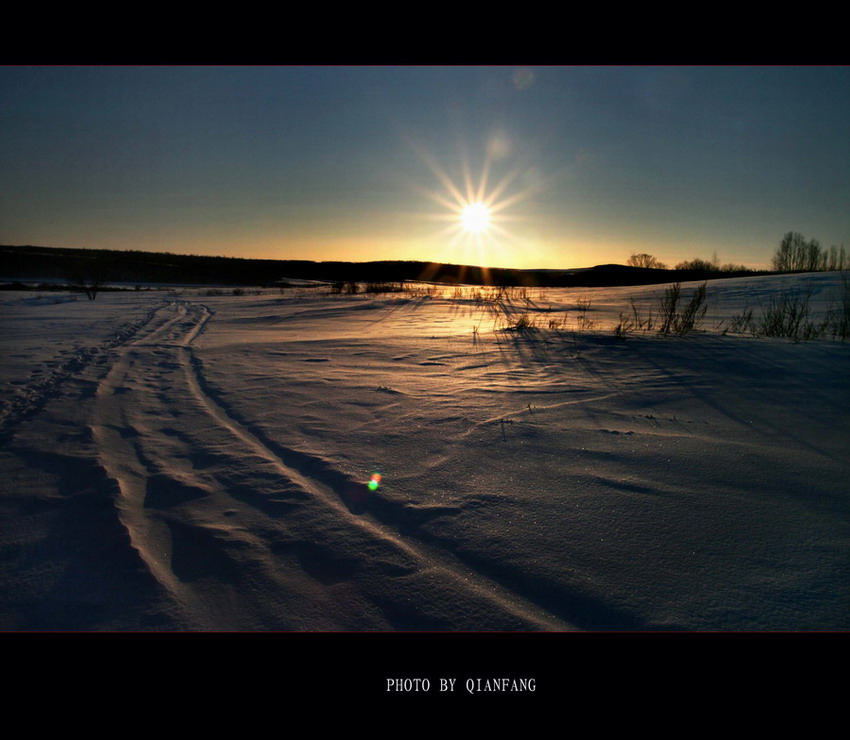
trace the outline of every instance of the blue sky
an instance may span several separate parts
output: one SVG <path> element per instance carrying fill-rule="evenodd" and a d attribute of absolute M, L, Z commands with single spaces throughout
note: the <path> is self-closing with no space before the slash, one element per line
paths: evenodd
<path fill-rule="evenodd" d="M 764 266 L 786 230 L 800 231 L 827 246 L 850 243 L 850 67 L 0 67 L 0 243 L 166 251 L 289 259 L 417 259 L 505 266 L 555 268 L 625 261 L 632 252 L 650 252 L 669 264 L 716 252 L 721 261 Z M 460 231 L 458 209 L 476 193 L 496 207 L 491 228 L 477 235 Z"/>

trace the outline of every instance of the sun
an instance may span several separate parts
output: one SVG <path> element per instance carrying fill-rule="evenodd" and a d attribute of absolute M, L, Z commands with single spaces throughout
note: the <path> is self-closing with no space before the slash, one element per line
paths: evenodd
<path fill-rule="evenodd" d="M 491 212 L 489 207 L 483 202 L 471 202 L 463 207 L 460 214 L 461 225 L 467 231 L 473 234 L 480 234 L 488 228 L 491 222 Z"/>
<path fill-rule="evenodd" d="M 533 167 L 527 167 L 521 163 L 509 164 L 500 148 L 488 142 L 479 177 L 474 179 L 467 152 L 461 148 L 452 174 L 417 140 L 410 136 L 408 143 L 442 186 L 441 190 L 433 190 L 413 182 L 408 183 L 414 191 L 431 199 L 441 207 L 440 212 L 416 214 L 425 220 L 446 222 L 446 226 L 428 237 L 436 251 L 433 258 L 435 265 L 440 259 L 453 263 L 487 266 L 508 265 L 527 258 L 533 243 L 507 227 L 527 220 L 522 214 L 505 213 L 520 203 L 547 189 L 553 178 L 544 176 Z"/>

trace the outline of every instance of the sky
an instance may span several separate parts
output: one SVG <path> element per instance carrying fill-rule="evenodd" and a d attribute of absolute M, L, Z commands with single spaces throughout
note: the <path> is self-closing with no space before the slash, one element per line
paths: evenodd
<path fill-rule="evenodd" d="M 407 259 L 504 267 L 557 269 L 625 262 L 632 253 L 647 252 L 670 265 L 695 257 L 765 267 L 785 232 L 798 231 L 826 246 L 850 246 L 850 67 L 653 67 L 595 66 L 173 67 L 0 66 L 0 244 L 144 250 L 257 258 L 361 261 Z M 464 228 L 463 206 L 481 202 L 484 219 Z"/>

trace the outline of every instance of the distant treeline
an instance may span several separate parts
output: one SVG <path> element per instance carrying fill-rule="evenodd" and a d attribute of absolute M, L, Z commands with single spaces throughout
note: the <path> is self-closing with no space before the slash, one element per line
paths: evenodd
<path fill-rule="evenodd" d="M 674 268 L 679 271 L 719 272 L 732 273 L 739 275 L 756 273 L 757 271 L 742 265 L 737 265 L 732 263 L 720 264 L 715 251 L 711 261 L 697 258 L 680 262 Z M 666 264 L 662 262 L 652 255 L 645 253 L 637 253 L 630 256 L 627 261 L 626 265 L 637 267 L 661 269 L 668 269 Z"/>
<path fill-rule="evenodd" d="M 843 246 L 826 248 L 821 246 L 817 239 L 806 239 L 800 232 L 787 232 L 783 237 L 772 258 L 771 264 L 772 272 L 786 273 L 791 272 L 841 271 L 850 269 L 850 261 Z M 720 263 L 715 252 L 710 261 L 700 258 L 684 261 L 674 266 L 680 276 L 683 270 L 687 274 L 705 273 L 712 277 L 723 277 L 762 274 L 766 273 L 752 270 L 742 265 Z M 646 253 L 635 253 L 628 258 L 627 266 L 665 270 L 668 266 L 653 255 Z M 693 279 L 687 276 L 680 279 Z"/>
<path fill-rule="evenodd" d="M 616 265 L 603 265 L 585 269 L 563 270 L 520 270 L 413 261 L 321 262 L 302 260 L 269 260 L 177 254 L 162 252 L 75 249 L 32 246 L 0 246 L 0 278 L 26 280 L 51 279 L 76 284 L 95 283 L 232 285 L 269 286 L 279 284 L 289 278 L 334 282 L 397 282 L 414 280 L 487 285 L 559 287 L 634 285 L 706 279 L 737 276 L 735 272 L 718 273 L 710 270 L 672 270 Z"/>

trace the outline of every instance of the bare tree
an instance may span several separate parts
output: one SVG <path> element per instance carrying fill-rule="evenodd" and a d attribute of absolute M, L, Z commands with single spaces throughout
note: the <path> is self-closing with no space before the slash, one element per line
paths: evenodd
<path fill-rule="evenodd" d="M 66 281 L 70 287 L 82 290 L 90 300 L 95 300 L 98 293 L 108 279 L 106 266 L 97 256 L 82 262 L 78 262 L 69 269 L 66 277 Z"/>
<path fill-rule="evenodd" d="M 635 267 L 661 269 L 667 269 L 666 264 L 662 263 L 655 257 L 649 254 L 643 253 L 636 254 L 632 254 L 627 261 L 627 265 Z"/>
<path fill-rule="evenodd" d="M 717 265 L 716 254 L 711 261 L 700 258 L 696 258 L 676 264 L 675 269 L 680 270 L 713 271 L 719 271 L 719 266 Z"/>
<path fill-rule="evenodd" d="M 784 236 L 772 259 L 773 270 L 780 272 L 803 271 L 810 272 L 831 269 L 831 250 L 822 249 L 818 240 L 814 239 L 807 240 L 800 232 L 788 232 Z M 839 254 L 836 254 L 836 267 L 840 262 Z"/>

